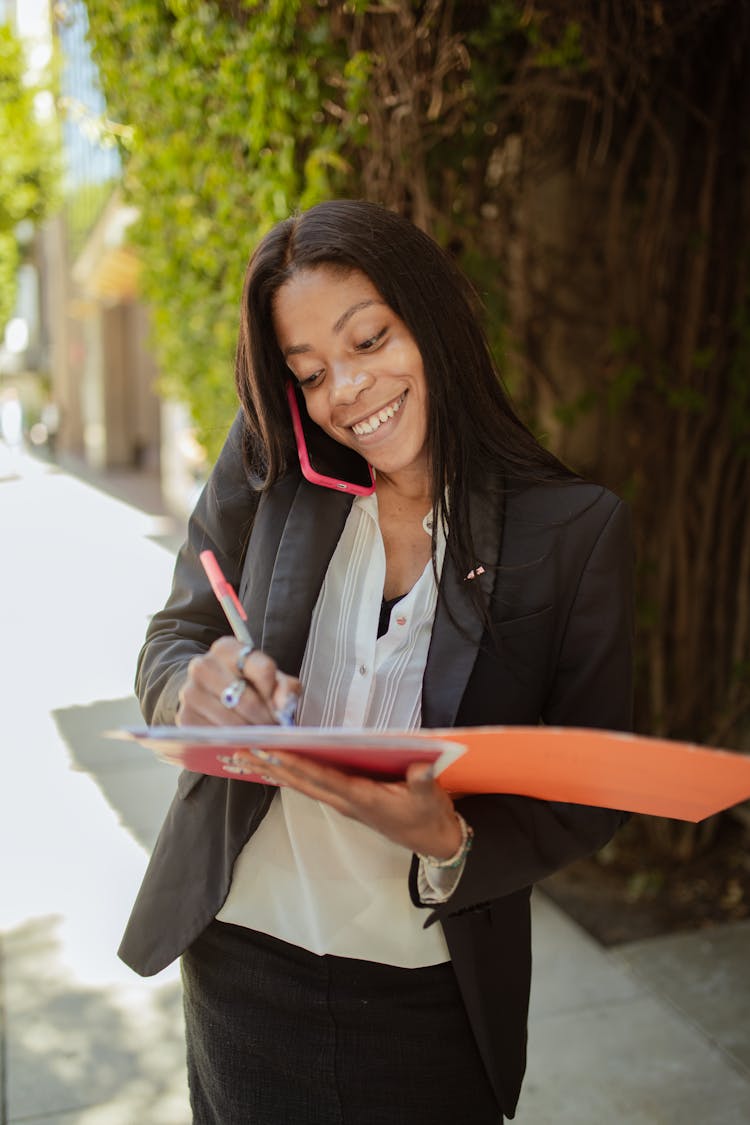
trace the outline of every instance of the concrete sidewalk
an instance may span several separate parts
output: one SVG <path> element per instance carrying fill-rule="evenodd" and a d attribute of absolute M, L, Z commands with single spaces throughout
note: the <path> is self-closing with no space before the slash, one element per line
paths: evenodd
<path fill-rule="evenodd" d="M 3 783 L 0 789 L 0 842 L 4 859 L 0 916 L 3 996 L 2 1123 L 85 1125 L 186 1125 L 190 1121 L 185 1084 L 178 973 L 174 967 L 146 982 L 132 975 L 115 957 L 119 937 L 175 781 L 175 772 L 143 751 L 105 740 L 100 732 L 140 718 L 132 693 L 133 667 L 149 614 L 162 603 L 169 589 L 173 548 L 182 531 L 163 513 L 155 481 L 131 475 L 86 483 L 75 474 L 0 447 L 0 524 L 4 544 L 0 608 L 3 663 Z M 535 964 L 528 1075 L 516 1120 L 522 1125 L 675 1125 L 691 1120 L 734 1125 L 750 1122 L 750 922 L 603 950 L 542 895 L 535 896 Z"/>

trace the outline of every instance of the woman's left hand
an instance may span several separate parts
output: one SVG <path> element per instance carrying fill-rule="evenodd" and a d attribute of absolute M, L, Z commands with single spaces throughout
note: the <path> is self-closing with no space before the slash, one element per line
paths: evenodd
<path fill-rule="evenodd" d="M 453 856 L 461 845 L 462 836 L 451 797 L 434 780 L 431 767 L 421 763 L 409 765 L 404 782 L 380 782 L 361 777 L 355 777 L 288 753 L 277 752 L 260 758 L 248 753 L 254 766 L 280 784 L 327 804 L 343 815 L 365 824 L 389 839 L 415 852 L 443 859 Z"/>

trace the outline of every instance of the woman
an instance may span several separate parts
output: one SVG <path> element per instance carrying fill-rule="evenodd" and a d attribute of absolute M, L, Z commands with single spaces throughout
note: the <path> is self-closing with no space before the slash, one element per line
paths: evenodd
<path fill-rule="evenodd" d="M 187 724 L 270 723 L 296 694 L 300 725 L 408 727 L 540 723 L 627 729 L 631 711 L 631 550 L 626 509 L 611 493 L 573 478 L 519 423 L 497 378 L 466 282 L 438 247 L 410 223 L 373 204 L 329 202 L 280 224 L 262 240 L 247 268 L 235 375 L 242 408 L 192 518 L 167 606 L 152 621 L 139 665 L 138 692 L 148 722 Z M 183 773 L 125 935 L 120 955 L 140 973 L 154 973 L 182 954 L 191 1098 L 196 1122 L 397 1123 L 499 1122 L 515 1112 L 524 1066 L 530 967 L 529 896 L 533 882 L 605 843 L 621 821 L 617 812 L 506 795 L 450 797 L 420 765 L 399 785 L 357 779 L 280 754 L 256 763 L 276 786 Z M 375 494 L 356 498 L 303 479 L 293 439 L 285 388 L 290 377 L 301 395 L 309 422 L 344 460 L 353 451 L 374 467 Z M 197 560 L 210 547 L 245 605 L 258 649 L 249 651 L 232 638 Z"/>

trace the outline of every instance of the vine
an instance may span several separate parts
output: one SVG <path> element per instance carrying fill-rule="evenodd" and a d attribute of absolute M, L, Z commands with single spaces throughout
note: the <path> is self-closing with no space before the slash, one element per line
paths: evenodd
<path fill-rule="evenodd" d="M 88 0 L 91 33 L 110 112 L 133 129 L 125 154 L 125 190 L 140 212 L 131 235 L 142 256 L 144 296 L 150 305 L 163 394 L 187 401 L 210 456 L 218 450 L 236 406 L 232 375 L 242 277 L 250 249 L 270 226 L 293 210 L 341 192 L 352 171 L 342 151 L 346 140 L 333 106 L 356 120 L 368 77 L 365 58 L 347 54 L 345 41 L 329 36 L 330 18 L 324 7 L 287 0 L 242 4 L 205 2 L 129 0 L 113 5 L 104 0 Z"/>
<path fill-rule="evenodd" d="M 639 630 L 638 725 L 648 733 L 750 750 L 750 354 L 748 350 L 750 85 L 750 10 L 706 0 L 685 6 L 617 2 L 604 6 L 583 2 L 565 5 L 565 21 L 575 16 L 587 64 L 574 75 L 544 74 L 527 59 L 518 66 L 511 99 L 519 111 L 523 154 L 519 175 L 506 188 L 506 205 L 517 225 L 505 227 L 523 263 L 508 275 L 522 292 L 513 309 L 519 360 L 531 405 L 556 420 L 555 442 L 582 470 L 626 493 L 634 508 L 639 565 Z M 653 841 L 682 855 L 710 838 L 710 831 L 652 821 Z M 534 210 L 540 200 L 559 202 L 571 238 Z M 550 30 L 563 28 L 559 5 L 534 5 Z"/>
<path fill-rule="evenodd" d="M 520 46 L 569 64 L 578 54 L 577 33 L 565 32 L 559 42 L 542 31 L 541 22 L 516 2 L 455 4 L 452 0 L 302 3 L 298 0 L 206 0 L 198 5 L 181 0 L 123 0 L 118 4 L 88 0 L 90 35 L 111 115 L 121 122 L 117 137 L 125 158 L 125 189 L 141 214 L 130 235 L 141 251 L 144 294 L 151 308 L 162 392 L 187 401 L 210 456 L 216 453 L 235 404 L 231 372 L 241 278 L 250 249 L 271 225 L 294 210 L 337 195 L 364 196 L 403 212 L 451 249 L 475 280 L 488 311 L 488 326 L 498 354 L 504 352 L 505 303 L 500 279 L 485 242 L 494 205 L 488 201 L 487 171 L 498 144 L 498 83 L 510 83 Z"/>
<path fill-rule="evenodd" d="M 33 101 L 40 90 L 26 81 L 26 63 L 22 44 L 7 24 L 0 24 L 0 150 L 4 154 L 0 166 L 0 333 L 13 313 L 16 297 L 16 279 L 21 257 L 15 230 L 24 219 L 37 224 L 56 206 L 59 186 L 59 153 L 54 133 L 38 121 Z"/>
<path fill-rule="evenodd" d="M 698 0 L 686 5 L 629 0 L 556 2 L 412 0 L 301 3 L 297 0 L 89 1 L 92 32 L 111 113 L 134 130 L 126 167 L 126 187 L 142 212 L 137 231 L 165 391 L 188 399 L 209 450 L 215 451 L 234 406 L 231 373 L 241 278 L 249 249 L 273 222 L 322 198 L 345 194 L 375 199 L 412 217 L 461 260 L 484 301 L 492 342 L 521 408 L 574 467 L 620 491 L 633 505 L 639 561 L 638 728 L 650 733 L 739 747 L 750 745 L 750 350 L 748 294 L 750 75 L 750 11 L 727 0 Z"/>

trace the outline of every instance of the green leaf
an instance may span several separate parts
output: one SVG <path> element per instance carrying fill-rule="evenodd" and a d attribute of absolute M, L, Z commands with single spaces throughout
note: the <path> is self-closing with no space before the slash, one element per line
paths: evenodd
<path fill-rule="evenodd" d="M 0 332 L 13 312 L 16 298 L 16 273 L 19 262 L 19 253 L 15 237 L 16 226 L 25 219 L 39 224 L 59 203 L 59 143 L 52 125 L 46 126 L 39 122 L 33 102 L 41 87 L 30 85 L 26 79 L 26 64 L 22 45 L 9 25 L 3 23 L 0 27 L 0 180 Z"/>
<path fill-rule="evenodd" d="M 140 214 L 129 235 L 141 254 L 143 292 L 152 309 L 153 341 L 164 392 L 187 401 L 211 457 L 216 452 L 236 409 L 233 367 L 242 279 L 249 253 L 262 235 L 297 207 L 307 207 L 326 197 L 352 194 L 353 170 L 345 152 L 353 134 L 363 144 L 367 130 L 357 117 L 363 104 L 370 62 L 364 50 L 349 57 L 346 43 L 333 41 L 326 9 L 290 0 L 228 4 L 174 0 L 158 6 L 147 0 L 88 0 L 90 34 L 110 114 L 133 131 L 125 162 L 125 191 Z M 331 129 L 329 114 L 320 112 L 327 99 L 341 107 L 342 116 Z"/>

